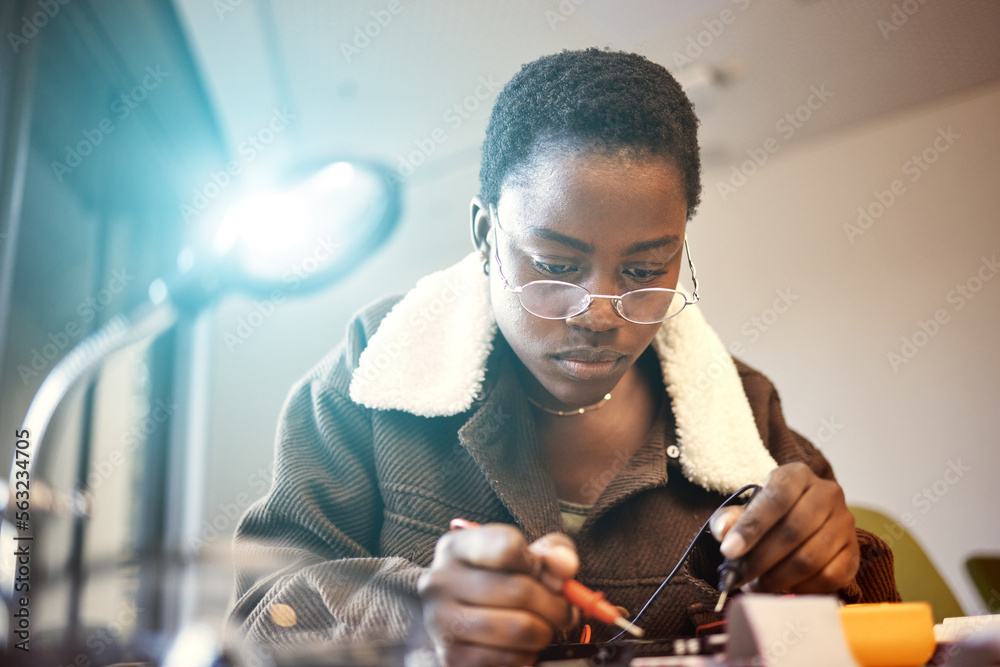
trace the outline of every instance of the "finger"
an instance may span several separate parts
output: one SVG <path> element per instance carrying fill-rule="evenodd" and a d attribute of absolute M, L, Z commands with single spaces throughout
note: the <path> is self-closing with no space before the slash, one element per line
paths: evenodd
<path fill-rule="evenodd" d="M 742 506 L 727 506 L 721 508 L 714 513 L 710 519 L 710 531 L 717 541 L 721 542 L 725 536 L 737 520 L 742 514 L 745 508 Z"/>
<path fill-rule="evenodd" d="M 805 464 L 796 462 L 782 466 L 772 471 L 768 476 L 763 487 L 746 507 L 742 515 L 730 529 L 720 546 L 720 550 L 724 556 L 731 559 L 740 557 L 756 545 L 790 510 L 815 476 Z"/>
<path fill-rule="evenodd" d="M 759 582 L 761 590 L 776 591 L 789 591 L 795 586 L 819 574 L 832 559 L 853 540 L 856 544 L 853 517 L 846 511 L 842 513 L 833 514 L 816 529 L 811 535 L 789 551 L 788 555 L 771 565 L 764 566 L 757 572 L 750 573 L 755 576 L 759 573 Z M 782 531 L 782 524 L 775 530 Z M 769 541 L 759 545 L 763 548 Z"/>
<path fill-rule="evenodd" d="M 777 593 L 785 592 L 797 594 L 818 594 L 835 592 L 849 584 L 856 574 L 859 557 L 849 543 L 840 551 L 824 566 L 812 576 L 792 586 L 776 585 L 767 581 L 762 577 L 747 583 L 743 588 L 744 592 Z"/>
<path fill-rule="evenodd" d="M 437 643 L 449 646 L 455 644 L 473 644 L 503 650 L 518 652 L 537 652 L 550 644 L 554 634 L 553 626 L 529 611 L 467 605 L 449 600 L 441 600 L 434 604 L 425 606 L 425 622 L 431 635 Z"/>
<path fill-rule="evenodd" d="M 796 594 L 822 594 L 833 593 L 848 586 L 853 580 L 857 570 L 858 555 L 852 553 L 851 547 L 845 547 L 822 571 L 813 577 L 791 588 L 789 592 Z"/>
<path fill-rule="evenodd" d="M 816 574 L 791 588 L 790 592 L 798 594 L 817 594 L 834 592 L 847 586 L 855 579 L 860 563 L 860 550 L 855 536 Z"/>
<path fill-rule="evenodd" d="M 516 527 L 506 524 L 488 524 L 475 529 L 450 532 L 445 534 L 438 540 L 432 567 L 461 563 L 475 567 L 513 572 L 530 573 L 538 569 L 536 557 L 528 550 L 526 541 L 523 535 Z"/>
<path fill-rule="evenodd" d="M 807 565 L 801 557 L 793 557 L 808 541 L 815 538 L 819 539 L 825 534 L 828 540 L 832 532 L 823 532 L 824 526 L 830 517 L 831 508 L 824 502 L 815 500 L 816 494 L 807 493 L 793 508 L 791 512 L 779 521 L 743 558 L 742 576 L 746 579 L 755 579 L 777 567 L 786 560 L 790 559 L 782 573 L 787 574 Z M 818 548 L 814 548 L 801 556 L 813 556 Z M 836 549 L 827 555 L 831 555 L 842 547 L 842 542 L 836 545 Z"/>
<path fill-rule="evenodd" d="M 561 592 L 565 581 L 574 577 L 579 569 L 579 560 L 574 543 L 570 537 L 562 533 L 550 533 L 531 543 L 528 547 L 529 551 L 538 558 L 543 567 L 539 576 L 540 580 L 554 592 Z"/>
<path fill-rule="evenodd" d="M 491 648 L 465 644 L 453 644 L 438 651 L 441 662 L 446 667 L 518 667 L 535 665 L 537 653 L 529 653 L 499 650 Z"/>
<path fill-rule="evenodd" d="M 574 617 L 571 606 L 563 596 L 552 591 L 536 579 L 524 574 L 512 574 L 467 567 L 453 567 L 427 571 L 421 577 L 418 590 L 425 599 L 450 598 L 467 605 L 524 610 L 535 614 L 556 628 L 565 629 L 572 627 Z"/>

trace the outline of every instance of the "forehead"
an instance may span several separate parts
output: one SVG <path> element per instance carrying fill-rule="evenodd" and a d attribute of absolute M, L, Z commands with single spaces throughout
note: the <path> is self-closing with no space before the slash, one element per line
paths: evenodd
<path fill-rule="evenodd" d="M 554 151 L 535 158 L 504 185 L 497 208 L 503 229 L 519 236 L 538 236 L 539 229 L 547 229 L 594 244 L 627 246 L 646 239 L 671 234 L 683 236 L 687 215 L 685 189 L 678 171 L 667 158 L 596 154 L 585 152 Z"/>

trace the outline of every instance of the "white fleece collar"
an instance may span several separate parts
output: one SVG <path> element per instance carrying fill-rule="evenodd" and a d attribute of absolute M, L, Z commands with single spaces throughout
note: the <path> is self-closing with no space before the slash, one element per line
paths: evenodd
<path fill-rule="evenodd" d="M 425 277 L 387 314 L 361 355 L 350 386 L 351 399 L 371 409 L 398 410 L 425 417 L 451 416 L 468 410 L 482 390 L 488 358 L 498 329 L 490 307 L 489 282 L 477 253 L 471 253 L 455 265 Z M 660 359 L 664 384 L 671 398 L 682 470 L 688 479 L 706 489 L 728 494 L 751 482 L 760 483 L 777 464 L 763 445 L 733 360 L 698 308 L 690 307 L 661 326 L 652 343 Z"/>

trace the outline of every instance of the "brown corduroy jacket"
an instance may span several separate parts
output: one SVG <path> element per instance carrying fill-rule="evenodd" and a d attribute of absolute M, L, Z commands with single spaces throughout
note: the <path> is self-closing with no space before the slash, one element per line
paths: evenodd
<path fill-rule="evenodd" d="M 231 619 L 252 639 L 276 647 L 314 641 L 380 640 L 418 642 L 423 640 L 416 581 L 433 557 L 435 543 L 456 516 L 479 522 L 505 522 L 518 526 L 530 541 L 563 528 L 556 493 L 542 462 L 527 401 L 514 373 L 513 354 L 499 333 L 486 362 L 486 375 L 470 407 L 452 415 L 427 417 L 396 410 L 371 409 L 351 400 L 350 384 L 363 351 L 396 300 L 385 300 L 366 309 L 349 326 L 346 339 L 291 391 L 280 421 L 273 483 L 268 495 L 249 509 L 238 527 L 236 542 L 238 600 Z M 578 579 L 635 615 L 678 561 L 685 548 L 726 495 L 692 482 L 682 473 L 672 399 L 666 391 L 658 420 L 641 449 L 608 472 L 611 481 L 599 495 L 576 540 L 581 563 Z M 681 572 L 646 610 L 640 623 L 650 637 L 692 636 L 696 625 L 719 619 L 712 611 L 717 599 L 718 544 L 703 534 Z M 806 440 L 786 426 L 776 390 L 765 376 L 738 361 L 734 362 L 762 442 L 777 464 L 803 460 L 819 477 L 834 478 L 829 462 Z M 879 538 L 858 529 L 862 565 L 855 580 L 839 594 L 847 602 L 898 601 L 891 551 Z M 611 630 L 595 626 L 594 640 L 609 639 Z M 396 351 L 400 358 L 413 352 L 405 344 Z M 572 631 L 562 641 L 580 636 Z"/>

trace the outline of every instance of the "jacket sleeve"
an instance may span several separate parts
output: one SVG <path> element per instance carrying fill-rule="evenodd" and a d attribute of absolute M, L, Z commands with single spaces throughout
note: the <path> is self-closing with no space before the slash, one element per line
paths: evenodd
<path fill-rule="evenodd" d="M 771 382 L 762 374 L 736 359 L 735 361 L 763 441 L 779 465 L 795 461 L 801 461 L 807 464 L 818 477 L 836 481 L 832 467 L 820 451 L 801 435 L 789 428 L 785 422 L 778 393 Z M 872 533 L 856 527 L 860 553 L 859 569 L 853 581 L 838 593 L 846 603 L 897 602 L 901 600 L 895 583 L 893 555 L 888 545 Z"/>
<path fill-rule="evenodd" d="M 274 478 L 268 494 L 251 506 L 238 525 L 234 542 L 237 576 L 237 601 L 230 620 L 252 641 L 272 647 L 300 647 L 311 642 L 324 643 L 359 640 L 401 641 L 415 630 L 413 621 L 420 617 L 415 585 L 422 569 L 404 557 L 380 557 L 378 549 L 383 507 L 377 481 L 371 421 L 366 409 L 352 402 L 348 396 L 349 377 L 366 339 L 363 325 L 357 319 L 348 332 L 347 340 L 293 389 L 284 407 L 278 429 Z"/>

